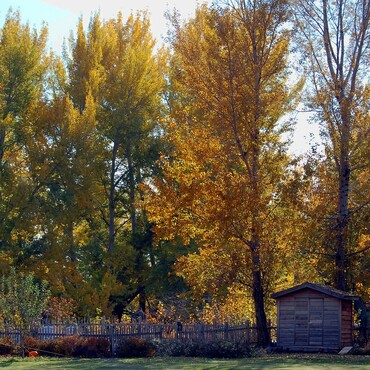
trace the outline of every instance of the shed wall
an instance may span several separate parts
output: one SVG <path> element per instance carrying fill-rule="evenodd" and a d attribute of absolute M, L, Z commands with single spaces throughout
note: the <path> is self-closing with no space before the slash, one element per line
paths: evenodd
<path fill-rule="evenodd" d="M 336 349 L 340 348 L 341 342 L 341 300 L 337 298 L 309 289 L 301 289 L 303 290 L 288 294 L 278 299 L 278 345 L 286 349 L 304 350 L 321 349 Z"/>
<path fill-rule="evenodd" d="M 353 345 L 353 306 L 352 301 L 342 301 L 342 305 L 341 309 L 342 313 L 341 320 L 341 345 L 342 347 L 346 346 L 350 346 Z"/>

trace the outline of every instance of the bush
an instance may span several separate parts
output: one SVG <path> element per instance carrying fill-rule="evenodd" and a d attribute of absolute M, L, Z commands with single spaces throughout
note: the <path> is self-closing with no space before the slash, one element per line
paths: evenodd
<path fill-rule="evenodd" d="M 234 342 L 218 339 L 208 341 L 200 340 L 180 340 L 167 340 L 157 343 L 157 356 L 174 356 L 197 357 L 220 358 L 238 358 L 251 357 L 252 354 L 250 345 L 246 341 Z"/>
<path fill-rule="evenodd" d="M 234 342 L 220 339 L 208 340 L 179 339 L 155 340 L 148 340 L 136 337 L 132 337 L 124 340 L 117 349 L 115 355 L 118 357 L 128 358 L 162 356 L 172 356 L 220 358 L 243 358 L 252 356 L 252 350 L 248 342 L 244 341 Z M 64 336 L 54 340 L 42 341 L 29 337 L 25 339 L 25 346 L 28 351 L 35 350 L 39 351 L 40 355 L 49 356 L 55 356 L 60 355 L 72 357 L 108 357 L 111 355 L 110 350 L 110 343 L 108 339 L 96 337 Z M 10 352 L 9 345 L 3 349 L 0 341 L 0 350 L 5 352 L 0 354 L 9 354 L 15 352 Z"/>
<path fill-rule="evenodd" d="M 215 340 L 208 342 L 204 349 L 204 354 L 206 357 L 221 358 L 234 358 L 251 357 L 251 349 L 249 343 L 245 341 L 239 342 L 233 342 L 222 340 Z"/>
<path fill-rule="evenodd" d="M 352 354 L 357 355 L 370 355 L 370 342 L 368 342 L 361 347 L 357 345 L 354 348 L 352 352 Z"/>
<path fill-rule="evenodd" d="M 65 336 L 53 340 L 45 341 L 41 341 L 30 337 L 25 339 L 25 345 L 28 350 L 36 350 L 40 352 L 40 354 L 47 356 L 53 356 L 62 355 L 72 357 L 110 357 L 110 343 L 108 339 L 104 338 L 97 338 L 93 337 L 87 338 L 76 336 Z"/>
<path fill-rule="evenodd" d="M 77 336 L 64 336 L 66 337 L 61 337 L 55 340 L 54 339 L 55 345 L 55 352 L 59 354 L 71 357 L 77 357 L 82 356 L 83 350 L 83 338 L 81 338 Z"/>
<path fill-rule="evenodd" d="M 1 338 L 0 341 L 0 355 L 10 355 L 14 354 L 15 350 L 15 345 L 11 339 L 9 338 Z"/>
<path fill-rule="evenodd" d="M 84 341 L 83 352 L 83 356 L 86 357 L 108 357 L 111 355 L 110 348 L 110 343 L 108 339 L 104 338 L 99 338 L 89 337 L 91 338 L 86 338 Z"/>
<path fill-rule="evenodd" d="M 132 337 L 134 338 L 129 338 L 124 340 L 117 350 L 115 354 L 119 357 L 127 358 L 146 357 L 151 357 L 155 356 L 156 352 L 156 347 L 153 342 L 143 339 L 136 337 Z"/>

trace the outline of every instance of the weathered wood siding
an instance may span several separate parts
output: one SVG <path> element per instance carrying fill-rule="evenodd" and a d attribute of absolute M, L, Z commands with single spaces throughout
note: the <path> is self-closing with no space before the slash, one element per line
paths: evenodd
<path fill-rule="evenodd" d="M 341 309 L 342 313 L 341 318 L 341 345 L 342 347 L 347 346 L 351 346 L 353 343 L 353 306 L 352 301 L 344 301 L 343 299 Z"/>
<path fill-rule="evenodd" d="M 341 319 L 341 300 L 310 289 L 305 289 L 282 297 L 278 299 L 278 330 L 277 337 L 278 345 L 286 349 L 295 349 L 299 350 L 312 349 L 336 349 L 340 347 L 341 343 Z"/>

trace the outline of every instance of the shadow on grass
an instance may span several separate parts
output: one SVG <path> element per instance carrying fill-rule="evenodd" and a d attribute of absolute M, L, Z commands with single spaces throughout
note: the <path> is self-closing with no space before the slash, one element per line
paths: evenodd
<path fill-rule="evenodd" d="M 361 370 L 370 369 L 370 356 L 342 356 L 324 357 L 320 356 L 310 357 L 286 355 L 284 356 L 272 356 L 260 358 L 239 359 L 233 360 L 194 358 L 173 358 L 129 359 L 58 359 L 42 358 L 32 359 L 4 358 L 0 359 L 0 368 L 8 368 L 21 370 L 42 369 L 52 370 L 56 369 L 73 370 L 139 370 L 147 369 L 156 370 L 224 370 L 251 369 L 255 370 L 276 369 L 295 369 L 306 370 L 310 369 L 341 370 Z"/>
<path fill-rule="evenodd" d="M 3 364 L 3 361 L 0 361 L 0 368 L 10 367 L 14 362 L 16 362 L 18 361 L 14 358 L 8 358 Z"/>

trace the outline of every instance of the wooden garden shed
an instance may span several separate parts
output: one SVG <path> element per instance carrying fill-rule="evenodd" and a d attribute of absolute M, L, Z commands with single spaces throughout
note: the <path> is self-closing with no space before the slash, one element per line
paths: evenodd
<path fill-rule="evenodd" d="M 277 328 L 277 345 L 284 350 L 301 351 L 335 351 L 345 347 L 353 345 L 353 301 L 358 299 L 358 297 L 343 291 L 324 285 L 320 285 L 307 282 L 306 283 L 272 294 L 271 297 L 277 300 L 278 315 Z"/>

